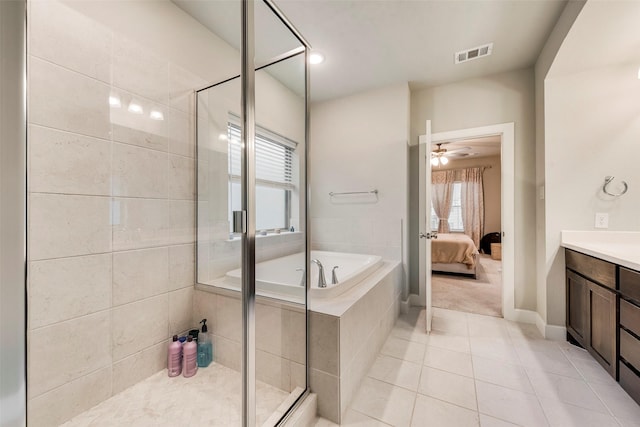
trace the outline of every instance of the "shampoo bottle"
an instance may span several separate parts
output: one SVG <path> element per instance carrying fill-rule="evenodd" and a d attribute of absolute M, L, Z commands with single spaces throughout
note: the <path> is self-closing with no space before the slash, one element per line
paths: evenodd
<path fill-rule="evenodd" d="M 199 367 L 207 367 L 212 362 L 213 356 L 212 345 L 212 341 L 208 331 L 207 324 L 206 326 L 207 319 L 203 319 L 200 323 L 204 324 L 203 325 L 201 331 L 199 334 L 199 338 L 197 346 L 198 352 L 197 361 Z"/>
<path fill-rule="evenodd" d="M 180 375 L 182 371 L 182 357 L 183 347 L 181 343 L 178 339 L 177 335 L 173 335 L 172 342 L 168 348 L 168 359 L 167 363 L 168 371 L 168 377 L 174 377 Z"/>
<path fill-rule="evenodd" d="M 193 336 L 188 336 L 187 341 L 183 347 L 183 363 L 182 372 L 184 377 L 191 377 L 196 374 L 198 368 L 197 361 L 197 345 L 193 340 Z"/>

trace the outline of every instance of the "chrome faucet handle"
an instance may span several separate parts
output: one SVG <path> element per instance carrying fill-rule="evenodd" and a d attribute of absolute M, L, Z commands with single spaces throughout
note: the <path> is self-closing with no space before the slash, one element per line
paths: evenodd
<path fill-rule="evenodd" d="M 306 283 L 306 272 L 304 268 L 297 268 L 296 271 L 302 272 L 301 280 L 300 281 L 299 286 L 300 286 L 304 287 Z"/>
<path fill-rule="evenodd" d="M 332 284 L 338 284 L 339 282 L 335 270 L 340 267 L 338 266 L 334 266 L 332 270 Z"/>

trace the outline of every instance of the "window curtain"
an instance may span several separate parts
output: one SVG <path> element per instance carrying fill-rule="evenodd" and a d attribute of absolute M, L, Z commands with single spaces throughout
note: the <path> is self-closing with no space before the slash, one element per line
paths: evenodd
<path fill-rule="evenodd" d="M 469 236 L 474 242 L 478 249 L 480 240 L 484 232 L 484 205 L 483 182 L 483 168 L 468 168 L 459 171 L 459 181 L 461 181 L 461 208 L 465 234 Z"/>
<path fill-rule="evenodd" d="M 451 170 L 447 170 L 441 171 L 432 172 L 432 203 L 434 211 L 438 219 L 438 233 L 446 233 L 450 232 L 448 220 L 450 213 L 452 202 L 452 192 L 455 175 L 455 172 Z"/>

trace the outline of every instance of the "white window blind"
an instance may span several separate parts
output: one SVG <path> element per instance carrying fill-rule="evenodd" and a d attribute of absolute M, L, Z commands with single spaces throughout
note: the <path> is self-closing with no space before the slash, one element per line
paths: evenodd
<path fill-rule="evenodd" d="M 275 140 L 272 134 L 267 136 L 265 131 L 257 128 L 256 137 L 256 185 L 286 189 L 293 189 L 292 176 L 292 164 L 293 150 L 296 146 L 279 136 L 280 141 Z M 241 131 L 238 125 L 230 123 L 228 127 L 229 153 L 229 174 L 232 181 L 239 181 L 241 170 Z"/>

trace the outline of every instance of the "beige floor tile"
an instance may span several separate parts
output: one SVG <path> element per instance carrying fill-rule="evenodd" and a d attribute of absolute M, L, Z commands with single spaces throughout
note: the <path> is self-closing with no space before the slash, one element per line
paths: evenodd
<path fill-rule="evenodd" d="M 470 377 L 473 377 L 473 370 L 471 360 L 471 355 L 465 353 L 457 352 L 433 346 L 427 345 L 425 353 L 424 364 L 426 366 Z"/>
<path fill-rule="evenodd" d="M 422 371 L 418 388 L 419 393 L 470 409 L 477 410 L 476 393 L 473 379 L 437 369 L 430 368 L 425 366 Z"/>
<path fill-rule="evenodd" d="M 591 387 L 608 408 L 615 417 L 626 420 L 640 420 L 640 406 L 616 383 L 610 384 L 590 383 Z"/>
<path fill-rule="evenodd" d="M 518 427 L 517 425 L 509 422 L 492 417 L 484 414 L 480 414 L 480 426 L 483 427 Z"/>
<path fill-rule="evenodd" d="M 358 427 L 386 427 L 390 425 L 385 423 L 353 410 L 348 410 L 345 415 L 341 426 Z"/>
<path fill-rule="evenodd" d="M 531 385 L 530 381 L 524 368 L 520 366 L 508 364 L 501 361 L 474 356 L 473 363 L 474 374 L 476 379 L 497 385 L 528 393 L 533 394 L 534 390 Z"/>
<path fill-rule="evenodd" d="M 545 372 L 544 371 L 528 371 L 529 379 L 538 397 L 542 399 L 551 399 L 574 405 L 597 412 L 608 414 L 608 410 L 605 406 L 584 380 L 579 380 Z"/>
<path fill-rule="evenodd" d="M 398 387 L 370 378 L 365 378 L 362 383 L 352 403 L 352 409 L 371 417 L 397 427 L 409 426 L 411 415 L 416 394 L 405 389 Z"/>
<path fill-rule="evenodd" d="M 381 354 L 420 364 L 424 358 L 425 348 L 424 344 L 413 342 L 398 338 L 394 336 L 390 336 L 385 343 L 381 350 Z"/>
<path fill-rule="evenodd" d="M 611 415 L 593 411 L 580 407 L 560 402 L 555 399 L 548 399 L 542 398 L 540 401 L 544 411 L 552 427 L 615 427 L 619 425 L 615 419 Z"/>
<path fill-rule="evenodd" d="M 478 399 L 478 406 L 480 413 L 485 414 L 526 427 L 541 427 L 548 426 L 547 420 L 536 396 L 511 389 L 486 383 L 481 381 L 476 381 L 476 387 Z"/>
<path fill-rule="evenodd" d="M 451 335 L 445 332 L 433 331 L 429 334 L 429 338 L 427 342 L 428 345 L 434 346 L 450 350 L 459 352 L 470 353 L 469 337 L 463 336 L 459 336 Z"/>
<path fill-rule="evenodd" d="M 436 399 L 426 396 L 418 395 L 416 399 L 411 425 L 413 427 L 429 426 L 448 427 L 475 427 L 479 426 L 479 415 L 477 411 L 467 409 Z"/>
<path fill-rule="evenodd" d="M 411 362 L 405 361 L 391 357 L 380 355 L 369 370 L 368 376 L 412 391 L 416 391 L 418 386 L 422 365 Z"/>

